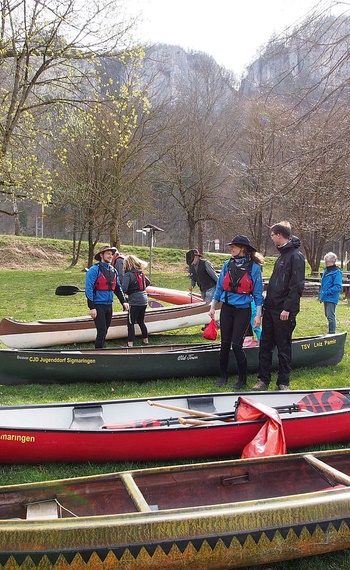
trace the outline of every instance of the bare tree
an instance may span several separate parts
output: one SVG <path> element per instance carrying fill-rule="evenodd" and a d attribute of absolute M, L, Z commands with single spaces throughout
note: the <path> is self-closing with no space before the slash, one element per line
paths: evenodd
<path fill-rule="evenodd" d="M 298 179 L 295 189 L 289 196 L 294 224 L 298 229 L 312 272 L 317 272 L 326 243 L 334 238 L 339 239 L 348 228 L 350 217 L 350 206 L 348 198 L 350 190 L 349 176 L 350 172 L 350 121 L 347 107 L 340 106 L 328 113 L 319 111 L 299 126 L 291 146 L 299 151 L 293 153 L 299 157 L 291 162 L 291 168 Z"/>
<path fill-rule="evenodd" d="M 267 101 L 257 98 L 253 98 L 243 103 L 240 108 L 240 133 L 231 167 L 232 183 L 231 200 L 237 207 L 244 230 L 249 232 L 259 250 L 266 254 L 269 235 L 268 228 L 279 211 L 281 205 L 295 183 L 287 170 L 289 141 L 288 130 L 291 110 L 278 98 L 270 97 Z"/>
<path fill-rule="evenodd" d="M 237 135 L 237 121 L 235 113 L 236 94 L 232 85 L 229 75 L 210 58 L 198 53 L 187 76 L 182 75 L 181 80 L 177 85 L 168 112 L 171 119 L 171 124 L 166 141 L 167 151 L 162 160 L 157 163 L 157 180 L 162 183 L 163 188 L 169 197 L 169 203 L 174 205 L 184 216 L 188 230 L 188 247 L 197 246 L 203 250 L 203 223 L 218 219 L 218 202 L 221 202 L 220 192 L 231 176 L 223 166 L 235 143 Z"/>
<path fill-rule="evenodd" d="M 262 105 L 276 101 L 285 106 L 284 127 L 286 143 L 281 162 L 283 177 L 278 179 L 279 191 L 275 204 L 283 217 L 290 217 L 302 239 L 308 261 L 313 271 L 317 271 L 325 244 L 332 239 L 338 239 L 348 230 L 349 214 L 347 205 L 349 162 L 349 121 L 350 67 L 348 55 L 348 48 L 350 33 L 350 20 L 347 14 L 349 7 L 348 3 L 337 3 L 338 7 L 343 6 L 345 11 L 339 16 L 331 15 L 331 4 L 319 3 L 300 26 L 272 40 L 263 54 L 250 68 L 247 79 L 242 88 L 245 97 L 259 97 Z M 271 210 L 267 207 L 263 214 L 268 217 Z M 270 175 L 276 170 L 270 165 Z M 261 199 L 265 194 L 263 189 Z"/>

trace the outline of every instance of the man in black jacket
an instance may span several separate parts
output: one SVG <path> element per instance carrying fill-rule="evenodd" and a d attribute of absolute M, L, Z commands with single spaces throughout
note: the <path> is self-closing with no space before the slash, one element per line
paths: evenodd
<path fill-rule="evenodd" d="M 278 365 L 277 388 L 283 390 L 289 390 L 292 347 L 292 334 L 296 324 L 296 316 L 300 309 L 300 298 L 304 289 L 305 273 L 305 259 L 299 248 L 301 244 L 299 239 L 291 234 L 291 226 L 288 222 L 283 221 L 274 225 L 270 229 L 270 236 L 280 254 L 275 263 L 274 269 L 268 284 L 267 292 L 263 307 L 262 331 L 260 343 L 258 381 L 252 390 L 267 390 L 271 379 L 272 354 L 275 346 L 277 346 L 278 356 Z"/>
<path fill-rule="evenodd" d="M 191 281 L 189 289 L 191 293 L 194 286 L 198 285 L 200 289 L 203 300 L 209 304 L 212 300 L 215 290 L 218 277 L 210 261 L 204 258 L 197 249 L 187 251 L 186 256 L 186 262 L 189 266 L 189 274 Z"/>

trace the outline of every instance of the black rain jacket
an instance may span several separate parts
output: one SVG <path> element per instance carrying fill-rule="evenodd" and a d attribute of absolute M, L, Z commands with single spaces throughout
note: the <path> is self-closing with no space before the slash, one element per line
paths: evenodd
<path fill-rule="evenodd" d="M 264 302 L 264 309 L 284 310 L 294 314 L 298 313 L 300 309 L 300 300 L 305 284 L 305 259 L 303 255 L 299 250 L 301 244 L 300 240 L 296 236 L 292 236 L 291 240 L 281 247 L 277 248 L 280 254 L 275 263 L 273 271 L 268 284 L 266 298 Z"/>

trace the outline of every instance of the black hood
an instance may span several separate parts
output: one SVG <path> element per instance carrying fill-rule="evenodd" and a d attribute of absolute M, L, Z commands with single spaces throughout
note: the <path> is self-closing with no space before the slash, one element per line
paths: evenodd
<path fill-rule="evenodd" d="M 300 248 L 301 244 L 301 243 L 300 239 L 296 236 L 292 236 L 289 242 L 288 242 L 284 245 L 276 248 L 281 252 L 281 253 L 286 250 L 293 249 L 293 248 L 297 249 Z"/>

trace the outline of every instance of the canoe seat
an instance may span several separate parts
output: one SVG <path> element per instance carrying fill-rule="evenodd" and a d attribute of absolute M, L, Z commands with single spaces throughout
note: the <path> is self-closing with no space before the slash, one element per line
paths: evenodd
<path fill-rule="evenodd" d="M 209 396 L 194 396 L 187 398 L 187 400 L 189 409 L 192 409 L 205 412 L 213 412 L 217 411 L 216 407 L 214 406 L 213 397 Z"/>
<path fill-rule="evenodd" d="M 72 421 L 70 425 L 70 429 L 83 430 L 97 430 L 101 428 L 101 426 L 105 424 L 105 421 L 102 414 L 102 406 L 97 405 L 95 406 L 78 406 L 73 408 L 73 417 Z"/>
<path fill-rule="evenodd" d="M 45 520 L 58 518 L 58 505 L 55 499 L 51 500 L 43 501 L 30 504 L 27 504 L 26 519 L 35 520 Z"/>

